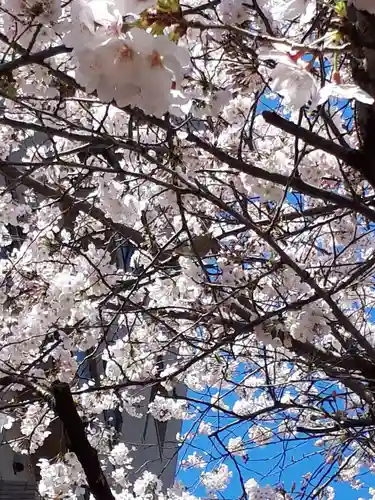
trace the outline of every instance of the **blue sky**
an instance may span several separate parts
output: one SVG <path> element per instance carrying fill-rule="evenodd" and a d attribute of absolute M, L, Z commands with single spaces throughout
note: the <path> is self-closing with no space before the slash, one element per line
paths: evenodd
<path fill-rule="evenodd" d="M 218 493 L 218 498 L 229 500 L 240 500 L 242 493 L 239 471 L 244 482 L 253 477 L 260 485 L 283 485 L 288 491 L 294 482 L 298 484 L 296 490 L 298 491 L 303 475 L 323 467 L 332 476 L 338 468 L 325 464 L 320 454 L 321 449 L 313 444 L 317 438 L 310 439 L 306 439 L 284 442 L 275 438 L 273 442 L 263 447 L 259 447 L 249 444 L 248 459 L 246 463 L 242 457 L 227 457 L 224 461 L 229 467 L 233 474 L 229 487 L 222 494 Z M 196 451 L 207 460 L 211 459 L 212 465 L 208 466 L 208 470 L 219 464 L 226 452 L 217 441 L 211 439 L 206 436 L 196 435 L 192 442 L 182 446 L 180 450 L 179 459 L 183 460 L 186 456 Z M 375 476 L 364 469 L 358 477 L 366 486 L 357 490 L 352 489 L 348 483 L 333 482 L 337 500 L 357 500 L 361 498 L 368 499 L 372 497 L 368 492 L 368 487 L 375 487 Z M 185 485 L 192 489 L 195 495 L 207 499 L 207 492 L 199 483 L 200 469 L 184 470 L 180 468 L 177 475 L 177 479 L 182 480 Z M 227 444 L 229 438 L 240 436 L 249 441 L 247 433 L 251 423 L 244 422 L 235 426 L 229 431 L 221 435 L 223 445 Z M 347 121 L 347 127 L 351 128 L 352 111 L 345 101 L 335 101 L 335 105 L 343 110 L 343 116 Z M 266 98 L 259 105 L 257 110 L 270 109 L 278 109 L 281 100 Z M 222 418 L 216 412 L 205 415 L 215 426 L 230 422 L 230 418 Z M 210 400 L 212 394 L 217 393 L 217 389 L 210 391 L 208 388 L 205 394 L 197 394 L 190 391 L 188 395 L 203 402 Z M 192 432 L 194 420 L 183 423 L 182 433 Z M 235 400 L 234 396 L 227 396 L 226 401 L 230 407 Z M 293 194 L 288 194 L 287 200 L 293 204 Z M 331 386 L 327 391 L 338 390 L 335 386 Z M 319 477 L 325 476 L 323 472 Z M 370 315 L 375 319 L 375 315 Z"/>
<path fill-rule="evenodd" d="M 218 497 L 229 500 L 240 499 L 242 492 L 240 480 L 240 473 L 244 482 L 253 477 L 260 485 L 282 485 L 289 491 L 294 481 L 297 485 L 296 491 L 298 491 L 304 474 L 313 472 L 323 466 L 332 474 L 338 469 L 324 463 L 320 455 L 321 448 L 314 445 L 317 438 L 294 441 L 282 441 L 275 436 L 272 442 L 262 447 L 257 446 L 251 443 L 248 437 L 248 431 L 251 426 L 250 421 L 234 425 L 231 430 L 220 434 L 221 442 L 226 445 L 230 437 L 241 436 L 247 444 L 248 458 L 246 463 L 242 457 L 229 457 L 222 459 L 228 454 L 219 442 L 206 436 L 196 435 L 191 442 L 181 447 L 179 459 L 182 460 L 195 451 L 209 462 L 208 471 L 223 462 L 228 465 L 233 474 L 229 487 Z M 365 487 L 355 491 L 346 483 L 332 482 L 336 492 L 336 500 L 356 500 L 361 497 L 366 499 L 370 498 L 368 491 L 369 486 L 375 487 L 375 477 L 363 469 L 360 479 L 365 483 Z M 185 485 L 193 489 L 195 495 L 204 498 L 208 496 L 204 488 L 199 483 L 200 469 L 185 469 L 179 468 L 176 479 L 182 480 Z M 210 421 L 215 429 L 233 421 L 230 417 L 220 416 L 215 412 L 208 412 L 205 416 L 205 421 Z M 218 391 L 208 389 L 205 395 L 189 392 L 190 397 L 204 401 L 209 401 L 212 394 Z M 193 420 L 184 422 L 182 433 L 193 432 L 196 427 Z M 225 402 L 231 407 L 236 399 L 232 396 L 225 397 Z M 320 481 L 325 474 L 319 474 L 318 477 Z M 331 386 L 329 390 L 333 390 L 335 386 Z M 301 433 L 298 437 L 305 437 Z M 272 427 L 272 423 L 267 426 Z"/>
<path fill-rule="evenodd" d="M 327 472 L 331 477 L 337 471 L 337 467 L 326 464 L 321 455 L 323 448 L 316 446 L 317 437 L 310 438 L 302 433 L 297 435 L 297 440 L 283 440 L 275 435 L 271 442 L 264 446 L 257 446 L 250 439 L 248 434 L 253 422 L 246 421 L 238 423 L 234 417 L 209 409 L 212 396 L 218 393 L 218 388 L 207 389 L 201 392 L 188 391 L 188 397 L 201 403 L 194 403 L 190 408 L 199 411 L 198 418 L 183 422 L 182 434 L 192 433 L 194 438 L 180 448 L 179 462 L 196 451 L 208 464 L 207 470 L 211 470 L 223 462 L 227 464 L 233 475 L 228 488 L 218 498 L 229 500 L 240 500 L 242 492 L 240 476 L 243 482 L 253 478 L 261 485 L 283 486 L 288 492 L 295 481 L 296 491 L 300 490 L 303 474 L 318 471 L 315 479 L 306 491 L 311 493 L 314 487 L 319 486 L 327 479 Z M 375 487 L 375 476 L 364 469 L 357 478 L 366 485 L 355 491 L 348 483 L 332 482 L 336 492 L 336 500 L 356 500 L 360 498 L 369 499 L 368 487 Z M 177 476 L 198 497 L 207 498 L 207 493 L 199 481 L 201 469 L 187 469 L 179 468 Z M 322 381 L 314 384 L 323 398 L 335 394 L 334 402 L 324 404 L 325 409 L 331 412 L 343 408 L 340 397 L 342 391 L 332 382 Z M 239 435 L 246 444 L 247 458 L 229 456 L 225 448 L 229 439 Z M 219 434 L 220 440 L 197 434 L 196 430 L 201 419 L 212 424 L 213 430 L 226 426 L 226 430 Z M 233 380 L 240 382 L 251 370 L 251 363 L 239 365 Z M 238 396 L 224 388 L 220 393 L 223 397 L 222 401 L 231 409 Z M 279 412 L 277 421 L 259 422 L 275 431 L 278 424 L 287 417 L 287 412 Z M 286 387 L 293 397 L 294 389 Z M 349 449 L 344 456 L 350 455 L 353 451 Z M 232 423 L 236 423 L 231 427 L 227 426 Z"/>

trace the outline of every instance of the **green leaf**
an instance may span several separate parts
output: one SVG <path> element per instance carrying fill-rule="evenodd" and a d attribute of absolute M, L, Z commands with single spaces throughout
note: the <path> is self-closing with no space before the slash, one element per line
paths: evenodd
<path fill-rule="evenodd" d="M 219 364 L 222 364 L 223 360 L 222 359 L 219 355 L 215 353 L 214 355 L 216 360 Z"/>
<path fill-rule="evenodd" d="M 337 0 L 335 7 L 335 11 L 338 16 L 345 18 L 347 17 L 347 6 L 346 1 L 342 0 L 338 1 Z"/>
<path fill-rule="evenodd" d="M 163 34 L 165 28 L 163 24 L 156 22 L 157 23 L 153 23 L 151 27 L 151 33 L 156 36 L 159 36 Z"/>

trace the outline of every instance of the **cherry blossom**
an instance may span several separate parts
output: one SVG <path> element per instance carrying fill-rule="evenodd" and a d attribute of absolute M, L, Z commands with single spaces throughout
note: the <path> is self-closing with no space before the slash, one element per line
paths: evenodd
<path fill-rule="evenodd" d="M 274 19 L 279 21 L 282 20 L 292 20 L 306 13 L 307 11 L 312 12 L 316 8 L 316 4 L 315 0 L 287 0 L 282 3 L 277 1 L 271 0 L 263 0 L 259 3 L 263 8 L 268 9 L 271 13 Z"/>
<path fill-rule="evenodd" d="M 81 467 L 76 457 L 73 453 L 67 453 L 64 457 L 53 464 L 49 463 L 48 460 L 42 459 L 39 461 L 39 465 L 41 473 L 41 481 L 39 485 L 39 492 L 43 497 L 52 498 L 55 496 L 59 496 L 61 498 L 67 498 L 78 499 L 85 491 L 83 487 L 85 483 L 84 475 Z"/>
<path fill-rule="evenodd" d="M 130 13 L 127 9 L 134 9 L 134 5 L 119 5 L 114 2 L 77 2 L 72 6 L 72 26 L 70 34 L 64 39 L 65 44 L 73 49 L 78 65 L 75 79 L 90 92 L 97 91 L 100 101 L 109 102 L 114 99 L 119 106 L 137 106 L 152 114 L 158 116 L 166 112 L 173 103 L 174 97 L 172 90 L 179 87 L 189 63 L 189 57 L 186 49 L 175 44 L 164 35 L 157 36 L 135 27 L 123 31 L 123 15 Z M 137 1 L 138 8 L 147 9 L 149 5 Z"/>
<path fill-rule="evenodd" d="M 366 104 L 370 104 L 370 105 L 374 103 L 374 98 L 366 92 L 358 87 L 359 86 L 349 84 L 343 85 L 332 83 L 327 85 L 320 89 L 319 94 L 319 105 L 325 102 L 328 98 L 333 97 L 348 99 L 355 99 Z"/>
<path fill-rule="evenodd" d="M 208 492 L 220 491 L 225 489 L 232 475 L 231 472 L 226 464 L 221 464 L 218 468 L 211 471 L 207 472 L 201 474 L 201 480 L 203 485 L 204 485 Z"/>
<path fill-rule="evenodd" d="M 338 480 L 364 497 L 374 494 L 367 479 L 374 473 L 373 429 L 375 336 L 374 319 L 374 170 L 373 105 L 371 39 L 374 12 L 370 3 L 263 0 L 247 3 L 232 0 L 210 3 L 198 0 L 74 0 L 70 2 L 12 0 L 1 2 L 0 223 L 0 342 L 1 428 L 5 442 L 40 470 L 39 492 L 46 500 L 78 498 L 83 492 L 94 500 L 102 500 L 93 486 L 99 477 L 107 497 L 119 500 L 196 500 L 199 496 L 286 500 L 315 497 L 334 500 Z M 167 434 L 163 450 L 155 441 L 146 445 L 160 458 L 139 465 L 145 442 L 134 442 L 124 421 L 147 422 L 147 441 L 154 430 L 176 429 L 176 438 Z M 162 483 L 172 455 L 177 458 L 177 484 Z M 64 424 L 63 448 L 54 449 L 56 427 Z M 65 412 L 78 423 L 72 432 Z M 271 473 L 264 476 L 264 455 Z M 62 408 L 60 396 L 68 396 Z"/>
<path fill-rule="evenodd" d="M 238 438 L 230 438 L 228 444 L 228 451 L 234 455 L 245 456 L 246 454 L 244 444 L 241 437 L 236 437 Z"/>
<path fill-rule="evenodd" d="M 56 22 L 61 14 L 61 4 L 60 0 L 13 0 L 10 2 L 3 2 L 7 8 L 22 18 L 31 19 L 35 19 L 39 22 L 46 23 Z"/>

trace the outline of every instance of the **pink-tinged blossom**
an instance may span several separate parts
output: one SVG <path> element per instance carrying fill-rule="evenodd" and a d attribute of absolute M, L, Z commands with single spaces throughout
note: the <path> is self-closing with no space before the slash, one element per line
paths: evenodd
<path fill-rule="evenodd" d="M 112 2 L 78 0 L 73 2 L 71 31 L 64 40 L 65 44 L 73 49 L 78 65 L 75 75 L 78 82 L 85 87 L 87 92 L 96 92 L 101 101 L 108 102 L 115 100 L 118 106 L 136 106 L 153 115 L 161 116 L 174 104 L 175 96 L 172 90 L 178 90 L 190 62 L 189 54 L 185 48 L 174 43 L 165 35 L 155 36 L 145 30 L 134 27 L 123 31 L 123 20 L 124 10 L 131 7 Z M 137 5 L 147 8 L 148 4 L 137 1 Z"/>

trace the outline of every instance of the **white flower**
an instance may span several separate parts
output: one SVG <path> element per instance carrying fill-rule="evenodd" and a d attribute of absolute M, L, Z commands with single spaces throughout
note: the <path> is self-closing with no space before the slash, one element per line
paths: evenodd
<path fill-rule="evenodd" d="M 113 465 L 117 465 L 125 467 L 126 469 L 130 469 L 133 467 L 130 465 L 133 460 L 133 458 L 129 456 L 129 450 L 125 445 L 124 443 L 118 443 L 111 451 L 109 458 L 109 460 Z"/>
<path fill-rule="evenodd" d="M 229 439 L 227 447 L 229 452 L 233 455 L 244 456 L 246 455 L 246 451 L 244 445 L 244 443 L 241 437 L 236 437 L 238 438 L 231 438 Z"/>
<path fill-rule="evenodd" d="M 90 94 L 96 91 L 101 102 L 110 102 L 114 99 L 119 107 L 136 106 L 155 116 L 161 116 L 168 111 L 171 106 L 186 106 L 187 102 L 173 92 L 180 89 L 180 85 L 190 61 L 188 50 L 172 42 L 167 35 L 156 36 L 139 28 L 123 30 L 123 17 L 130 9 L 132 13 L 139 13 L 153 4 L 148 1 L 125 0 L 121 2 L 113 0 L 104 2 L 100 0 L 76 0 L 72 7 L 72 19 L 71 32 L 63 39 L 66 45 L 73 48 L 73 54 L 77 60 L 76 79 Z"/>
<path fill-rule="evenodd" d="M 0 434 L 3 430 L 4 429 L 9 430 L 12 426 L 15 419 L 12 417 L 3 413 L 0 413 Z"/>
<path fill-rule="evenodd" d="M 156 396 L 153 402 L 149 403 L 149 413 L 156 419 L 160 421 L 167 421 L 173 418 L 178 419 L 187 419 L 186 402 L 181 400 L 176 401 L 172 399 L 164 398 L 160 396 Z"/>
<path fill-rule="evenodd" d="M 288 106 L 299 108 L 303 106 L 309 101 L 316 101 L 319 87 L 317 81 L 307 69 L 308 64 L 296 55 L 290 54 L 284 51 L 285 47 L 275 43 L 275 49 L 269 50 L 260 50 L 258 55 L 260 59 L 271 59 L 277 62 L 277 66 L 270 72 L 271 81 L 270 88 L 284 98 L 283 103 Z"/>
<path fill-rule="evenodd" d="M 196 452 L 192 453 L 194 454 L 188 456 L 185 460 L 182 460 L 181 464 L 184 469 L 193 468 L 199 468 L 204 469 L 207 464 L 205 460 Z"/>
<path fill-rule="evenodd" d="M 277 64 L 270 74 L 271 80 L 270 88 L 283 97 L 283 103 L 294 108 L 299 108 L 310 102 L 311 108 L 313 109 L 327 101 L 331 97 L 346 99 L 355 99 L 366 104 L 373 104 L 375 99 L 357 85 L 347 84 L 329 83 L 320 89 L 317 81 L 309 70 L 309 63 L 301 59 L 301 53 L 296 53 L 288 52 L 288 47 L 282 43 L 274 43 L 272 50 L 260 49 L 258 55 L 260 59 L 273 59 Z"/>
<path fill-rule="evenodd" d="M 235 402 L 233 406 L 233 412 L 237 414 L 242 416 L 251 414 L 253 409 L 253 403 L 252 401 L 248 401 L 244 399 L 240 399 Z"/>
<path fill-rule="evenodd" d="M 253 425 L 249 431 L 249 435 L 250 439 L 254 441 L 257 445 L 262 446 L 270 442 L 272 439 L 273 434 L 272 429 L 259 425 Z"/>
<path fill-rule="evenodd" d="M 61 13 L 61 0 L 14 0 L 11 2 L 7 2 L 7 8 L 17 14 L 17 15 L 24 16 L 28 19 L 33 18 L 34 21 L 46 24 L 57 21 Z"/>
<path fill-rule="evenodd" d="M 275 21 L 280 22 L 291 21 L 301 16 L 300 21 L 303 22 L 308 22 L 314 14 L 316 9 L 316 0 L 285 0 L 281 1 L 277 0 L 258 0 L 258 4 L 265 12 L 269 12 L 271 16 Z"/>
<path fill-rule="evenodd" d="M 258 484 L 254 478 L 247 480 L 245 484 L 245 489 L 247 496 L 248 500 L 282 500 L 282 495 L 278 493 L 275 489 L 267 485 L 263 487 Z"/>
<path fill-rule="evenodd" d="M 279 63 L 271 74 L 272 82 L 270 86 L 273 91 L 281 95 L 284 99 L 283 103 L 292 107 L 299 108 L 306 104 L 309 100 L 313 100 L 317 92 L 318 88 L 315 80 L 311 73 L 296 64 L 291 64 Z"/>
<path fill-rule="evenodd" d="M 208 492 L 220 491 L 225 490 L 227 486 L 232 475 L 232 473 L 226 464 L 221 464 L 219 467 L 209 472 L 205 472 L 201 474 L 201 481 L 203 485 L 204 485 Z"/>
<path fill-rule="evenodd" d="M 141 498 L 146 499 L 150 498 L 150 500 L 154 498 L 156 494 L 160 493 L 161 491 L 162 484 L 155 474 L 151 473 L 152 472 L 145 471 L 142 476 L 135 481 L 134 486 L 134 490 L 135 494 Z"/>
<path fill-rule="evenodd" d="M 71 32 L 65 36 L 64 41 L 65 45 L 69 47 L 73 47 L 75 53 L 82 51 L 88 47 L 94 48 L 107 42 L 112 38 L 120 35 L 122 26 L 122 16 L 114 2 L 104 2 L 101 0 L 76 0 L 72 2 L 71 13 Z"/>
<path fill-rule="evenodd" d="M 126 487 L 127 487 L 129 483 L 127 478 L 128 474 L 128 473 L 123 467 L 119 467 L 112 471 L 111 475 L 114 481 L 118 484 L 125 488 Z"/>
<path fill-rule="evenodd" d="M 237 23 L 239 24 L 245 21 L 249 16 L 248 11 L 244 6 L 242 0 L 221 0 L 217 8 L 218 12 L 222 19 L 223 23 Z"/>
<path fill-rule="evenodd" d="M 51 421 L 52 413 L 50 412 L 46 412 L 46 408 L 44 408 L 38 403 L 33 403 L 28 406 L 26 413 L 22 419 L 20 429 L 22 435 L 30 439 L 28 445 L 31 453 L 35 452 L 43 443 L 46 438 L 52 433 L 47 429 Z M 17 449 L 18 444 L 15 441 L 12 445 L 13 449 L 22 453 L 27 453 L 23 448 Z"/>
<path fill-rule="evenodd" d="M 198 428 L 198 433 L 204 435 L 208 435 L 212 433 L 213 431 L 212 425 L 209 423 L 202 421 L 201 421 Z"/>
<path fill-rule="evenodd" d="M 46 459 L 40 459 L 37 465 L 39 466 L 41 478 L 39 485 L 39 492 L 41 496 L 52 500 L 56 498 L 75 499 L 86 492 L 83 487 L 86 483 L 85 475 L 81 465 L 74 453 L 66 453 L 63 458 L 51 463 Z"/>
<path fill-rule="evenodd" d="M 278 19 L 292 20 L 306 13 L 305 11 L 314 12 L 316 2 L 309 0 L 285 0 L 282 2 L 275 2 L 275 5 L 272 11 L 274 18 L 280 20 Z"/>
<path fill-rule="evenodd" d="M 334 97 L 344 99 L 354 99 L 363 103 L 371 105 L 374 103 L 374 98 L 369 94 L 358 86 L 351 84 L 343 84 L 329 83 L 321 88 L 318 93 L 319 99 L 317 105 L 320 105 L 327 101 L 330 97 Z"/>
<path fill-rule="evenodd" d="M 139 14 L 145 10 L 156 6 L 156 0 L 117 0 L 117 4 L 119 5 L 119 8 L 123 15 L 131 14 L 135 14 L 135 15 Z"/>

